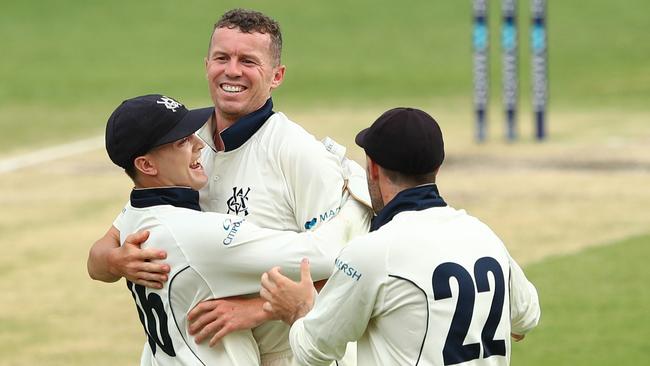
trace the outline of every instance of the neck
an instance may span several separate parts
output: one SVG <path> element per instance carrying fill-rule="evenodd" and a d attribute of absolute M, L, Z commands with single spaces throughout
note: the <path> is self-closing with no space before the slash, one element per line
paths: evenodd
<path fill-rule="evenodd" d="M 217 112 L 216 115 L 215 121 L 216 131 L 219 133 L 230 127 L 236 123 L 236 121 L 242 116 L 233 116 L 222 114 L 224 113 Z"/>
<path fill-rule="evenodd" d="M 379 187 L 384 205 L 386 205 L 395 198 L 397 194 L 404 190 L 415 187 L 415 186 L 410 185 L 396 184 L 387 179 L 388 178 L 382 177 L 385 179 L 381 179 L 379 183 Z"/>

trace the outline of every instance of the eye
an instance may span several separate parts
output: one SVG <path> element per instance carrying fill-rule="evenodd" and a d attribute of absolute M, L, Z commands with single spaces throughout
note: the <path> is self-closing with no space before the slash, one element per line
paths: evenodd
<path fill-rule="evenodd" d="M 188 142 L 189 138 L 190 137 L 187 137 L 183 138 L 178 141 L 178 145 L 181 146 Z"/>

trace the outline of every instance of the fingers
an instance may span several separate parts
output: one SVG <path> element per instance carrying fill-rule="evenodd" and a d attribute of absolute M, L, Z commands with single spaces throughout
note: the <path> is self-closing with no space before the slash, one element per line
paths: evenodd
<path fill-rule="evenodd" d="M 280 267 L 273 267 L 272 269 L 267 272 L 268 277 L 269 279 L 273 284 L 281 282 L 283 280 L 288 280 L 288 278 L 281 274 L 281 270 Z"/>
<path fill-rule="evenodd" d="M 157 289 L 161 289 L 163 286 L 163 282 L 166 282 L 164 281 L 153 281 L 140 279 L 136 279 L 138 280 L 130 281 L 138 285 L 141 285 L 148 288 Z"/>
<path fill-rule="evenodd" d="M 260 290 L 260 297 L 268 302 L 269 301 L 271 301 L 273 296 L 272 296 L 271 292 L 264 287 L 263 286 Z"/>
<path fill-rule="evenodd" d="M 128 235 L 125 240 L 125 243 L 128 244 L 139 246 L 140 245 L 148 239 L 150 232 L 145 230 L 143 231 L 139 231 L 135 233 Z"/>
<path fill-rule="evenodd" d="M 220 331 L 218 331 L 210 340 L 209 345 L 210 347 L 214 347 L 222 338 L 231 332 L 231 330 L 227 325 L 218 330 Z"/>
<path fill-rule="evenodd" d="M 525 334 L 521 335 L 513 333 L 511 333 L 511 335 L 512 339 L 516 342 L 518 342 L 524 339 L 525 338 Z"/>
<path fill-rule="evenodd" d="M 191 323 L 195 322 L 206 313 L 208 313 L 214 309 L 218 306 L 218 300 L 207 300 L 209 301 L 204 301 L 195 306 L 188 314 L 188 321 Z"/>
<path fill-rule="evenodd" d="M 266 292 L 273 291 L 276 287 L 275 282 L 270 279 L 269 274 L 270 273 L 266 272 L 262 274 L 261 281 L 262 289 L 266 289 Z"/>
<path fill-rule="evenodd" d="M 207 324 L 194 335 L 196 344 L 198 344 L 209 338 L 212 335 L 216 335 L 217 332 L 223 328 L 224 322 L 221 317 Z M 210 343 L 211 347 L 214 344 Z"/>
<path fill-rule="evenodd" d="M 168 256 L 167 255 L 166 251 L 160 249 L 154 248 L 147 248 L 145 249 L 139 250 L 136 255 L 137 259 L 144 260 L 155 260 L 164 259 Z"/>
<path fill-rule="evenodd" d="M 170 270 L 170 266 L 164 263 L 150 262 L 140 262 L 136 269 L 142 272 L 158 276 L 162 275 L 166 275 Z"/>
<path fill-rule="evenodd" d="M 274 313 L 274 311 L 271 303 L 267 301 L 267 302 L 264 303 L 262 307 L 264 311 L 271 313 Z"/>
<path fill-rule="evenodd" d="M 309 283 L 309 284 L 313 283 L 311 276 L 310 270 L 309 261 L 307 258 L 303 258 L 301 262 L 301 282 L 302 284 Z"/>

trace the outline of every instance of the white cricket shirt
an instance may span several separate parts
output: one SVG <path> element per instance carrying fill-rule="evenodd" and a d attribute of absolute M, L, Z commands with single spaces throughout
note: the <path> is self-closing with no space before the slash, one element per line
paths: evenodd
<path fill-rule="evenodd" d="M 343 184 L 343 176 L 339 158 L 326 150 L 325 146 L 301 127 L 288 119 L 282 112 L 271 112 L 272 104 L 270 98 L 266 105 L 259 110 L 239 120 L 232 126 L 220 133 L 227 151 L 216 151 L 213 140 L 214 126 L 210 122 L 196 133 L 208 146 L 202 150 L 202 164 L 209 177 L 208 183 L 200 192 L 200 203 L 203 210 L 233 214 L 244 217 L 262 227 L 284 230 L 304 231 L 330 219 L 338 208 Z"/>
<path fill-rule="evenodd" d="M 189 334 L 186 315 L 195 305 L 204 300 L 258 292 L 260 288 L 260 275 L 277 264 L 291 277 L 298 280 L 301 257 L 309 258 L 314 279 L 326 279 L 331 273 L 331 264 L 345 242 L 367 230 L 370 212 L 352 198 L 344 205 L 337 217 L 313 231 L 301 233 L 260 228 L 248 220 L 232 215 L 202 212 L 184 207 L 198 208 L 198 193 L 188 188 L 173 187 L 133 191 L 130 204 L 125 209 L 118 222 L 122 244 L 128 234 L 140 230 L 149 230 L 151 234 L 143 246 L 164 249 L 168 255 L 164 261 L 170 265 L 169 279 L 161 290 L 150 289 L 128 282 L 148 339 L 141 360 L 141 365 L 255 365 L 259 363 L 258 346 L 250 331 L 241 331 L 228 335 L 213 349 L 205 342 L 198 346 Z"/>
<path fill-rule="evenodd" d="M 511 257 L 502 242 L 487 226 L 465 212 L 448 207 L 427 208 L 421 211 L 402 211 L 382 227 L 349 243 L 336 260 L 335 271 L 318 297 L 314 309 L 292 326 L 290 334 L 291 347 L 298 362 L 311 365 L 326 365 L 343 354 L 347 342 L 358 339 L 358 365 L 508 365 L 510 357 L 510 332 L 524 334 L 537 324 L 540 314 L 537 292 Z"/>
<path fill-rule="evenodd" d="M 297 124 L 291 121 L 281 112 L 273 113 L 271 98 L 262 108 L 240 119 L 232 126 L 220 133 L 226 151 L 216 151 L 213 140 L 215 126 L 210 122 L 196 133 L 208 146 L 202 150 L 202 164 L 209 178 L 208 184 L 200 191 L 200 205 L 204 211 L 221 212 L 241 216 L 262 227 L 282 230 L 303 231 L 311 229 L 333 217 L 338 209 L 343 181 L 341 165 L 338 157 L 328 152 L 323 144 Z M 291 351 L 288 340 L 289 327 L 281 321 L 270 321 L 252 330 L 258 342 L 263 359 L 266 354 Z"/>

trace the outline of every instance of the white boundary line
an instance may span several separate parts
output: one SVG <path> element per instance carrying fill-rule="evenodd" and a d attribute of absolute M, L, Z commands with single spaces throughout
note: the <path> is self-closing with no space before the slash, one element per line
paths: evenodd
<path fill-rule="evenodd" d="M 34 151 L 33 152 L 4 159 L 0 160 L 0 174 L 12 172 L 24 168 L 75 155 L 95 150 L 104 146 L 104 136 L 98 136 L 74 142 L 50 147 Z"/>

